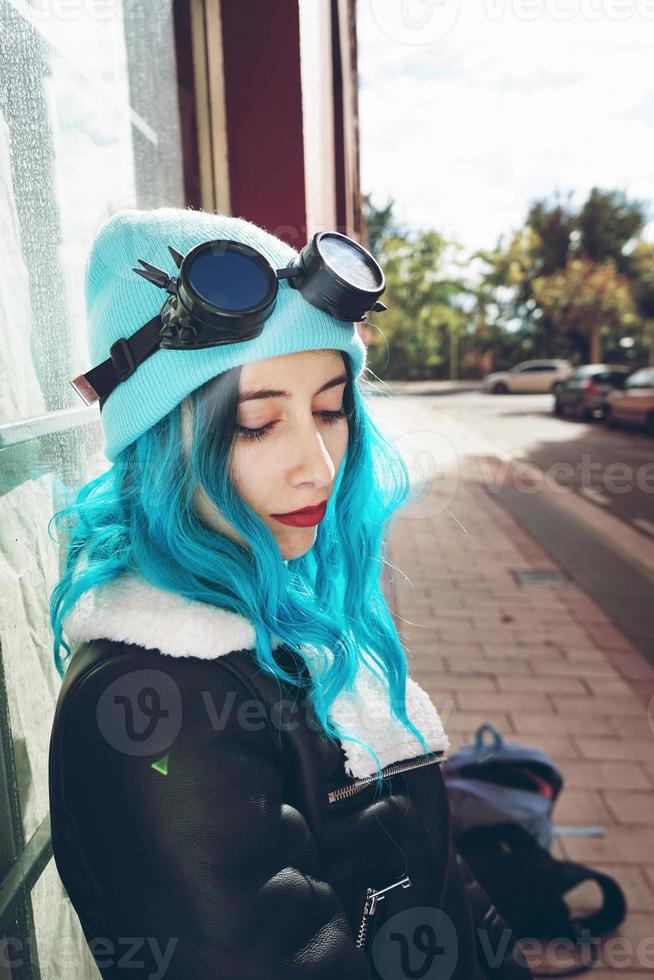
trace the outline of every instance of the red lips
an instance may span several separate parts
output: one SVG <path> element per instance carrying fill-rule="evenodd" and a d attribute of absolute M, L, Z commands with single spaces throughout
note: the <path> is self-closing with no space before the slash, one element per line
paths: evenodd
<path fill-rule="evenodd" d="M 297 526 L 302 527 L 316 525 L 325 515 L 328 500 L 325 500 L 318 505 L 311 507 L 306 507 L 287 514 L 272 514 L 271 516 L 282 523 L 292 526 Z"/>

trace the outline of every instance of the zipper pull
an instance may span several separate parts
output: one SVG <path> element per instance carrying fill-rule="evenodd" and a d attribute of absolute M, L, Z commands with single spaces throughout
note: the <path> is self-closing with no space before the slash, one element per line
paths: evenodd
<path fill-rule="evenodd" d="M 369 903 L 367 914 L 371 916 L 375 914 L 377 903 L 385 898 L 387 892 L 400 885 L 405 889 L 413 884 L 408 875 L 401 879 L 379 890 L 375 891 L 370 888 L 368 890 L 367 899 Z"/>
<path fill-rule="evenodd" d="M 363 948 L 366 940 L 368 921 L 369 916 L 374 915 L 378 900 L 382 900 L 387 892 L 391 889 L 400 885 L 404 888 L 408 887 L 412 884 L 408 875 L 398 881 L 386 887 L 376 891 L 371 886 L 367 887 L 366 896 L 356 941 L 357 948 Z"/>

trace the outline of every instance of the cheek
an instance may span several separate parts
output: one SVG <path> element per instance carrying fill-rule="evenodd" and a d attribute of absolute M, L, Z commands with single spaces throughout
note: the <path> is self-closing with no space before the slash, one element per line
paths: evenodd
<path fill-rule="evenodd" d="M 349 440 L 349 425 L 345 422 L 338 422 L 325 438 L 325 444 L 334 465 L 336 472 L 338 472 L 346 452 Z"/>
<path fill-rule="evenodd" d="M 230 475 L 232 483 L 239 494 L 253 509 L 258 510 L 257 505 L 265 499 L 267 488 L 273 485 L 277 475 L 277 468 L 279 464 L 279 457 L 272 453 L 261 442 L 250 445 L 237 441 L 232 452 L 230 471 Z"/>

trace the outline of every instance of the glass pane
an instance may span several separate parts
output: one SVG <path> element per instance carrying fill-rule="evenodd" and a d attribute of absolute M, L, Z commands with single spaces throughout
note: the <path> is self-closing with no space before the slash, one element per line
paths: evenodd
<path fill-rule="evenodd" d="M 38 949 L 38 959 L 42 977 L 46 980 L 69 980 L 73 977 L 77 980 L 100 980 L 101 975 L 86 941 L 77 915 L 63 887 L 53 859 L 51 859 L 32 890 L 32 902 Z"/>
<path fill-rule="evenodd" d="M 68 380 L 90 367 L 85 334 L 84 264 L 97 229 L 113 212 L 126 207 L 185 206 L 171 2 L 50 2 L 16 3 L 0 0 L 0 236 L 3 259 L 0 266 L 0 425 L 27 420 L 56 411 L 85 408 Z M 51 514 L 66 502 L 63 493 L 105 467 L 97 407 L 86 409 L 88 424 L 0 449 L 0 654 L 3 658 L 24 839 L 29 839 L 48 812 L 47 754 L 52 717 L 60 683 L 53 661 L 48 600 L 60 573 L 60 553 L 46 530 Z M 53 881 L 41 881 L 33 893 L 34 913 L 45 945 L 67 942 L 75 917 L 71 907 L 63 909 Z M 43 976 L 97 975 L 82 968 L 84 954 L 79 948 L 74 970 L 47 965 Z M 46 874 L 57 876 L 53 861 Z"/>
<path fill-rule="evenodd" d="M 645 388 L 651 386 L 654 381 L 654 373 L 644 369 L 645 370 L 640 370 L 631 375 L 627 383 L 628 387 L 633 388 Z"/>

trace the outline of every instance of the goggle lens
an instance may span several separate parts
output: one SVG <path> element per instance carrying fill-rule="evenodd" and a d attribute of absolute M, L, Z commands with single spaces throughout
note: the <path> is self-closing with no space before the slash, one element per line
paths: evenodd
<path fill-rule="evenodd" d="M 234 312 L 250 309 L 262 303 L 270 291 L 270 278 L 261 264 L 254 259 L 236 251 L 220 249 L 215 250 L 207 249 L 199 252 L 192 260 L 187 273 L 189 285 L 202 300 L 218 309 Z"/>
<path fill-rule="evenodd" d="M 355 247 L 342 239 L 326 234 L 320 238 L 318 246 L 319 251 L 325 261 L 334 272 L 351 285 L 361 289 L 370 290 L 377 288 L 380 284 L 379 275 L 366 256 Z"/>

